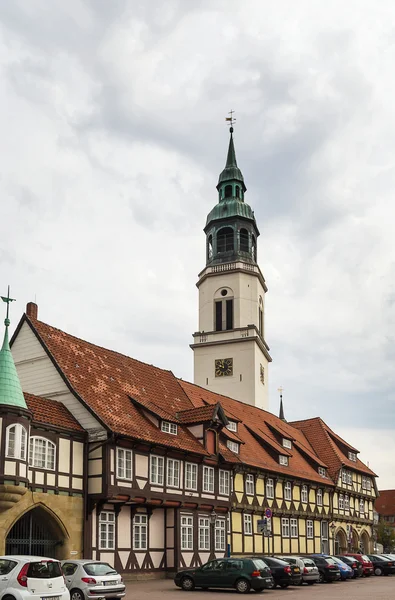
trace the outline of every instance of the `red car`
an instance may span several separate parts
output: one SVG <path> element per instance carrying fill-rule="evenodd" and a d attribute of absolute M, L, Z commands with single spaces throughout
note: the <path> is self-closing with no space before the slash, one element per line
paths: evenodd
<path fill-rule="evenodd" d="M 363 572 L 364 576 L 369 577 L 373 575 L 374 571 L 373 564 L 369 558 L 369 557 L 364 554 L 354 553 L 344 553 L 345 556 L 349 556 L 354 558 L 361 562 L 363 567 Z"/>

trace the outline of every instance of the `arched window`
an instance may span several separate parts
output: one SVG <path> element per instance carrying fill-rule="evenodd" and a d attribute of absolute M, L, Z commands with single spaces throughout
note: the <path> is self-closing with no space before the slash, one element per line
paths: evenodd
<path fill-rule="evenodd" d="M 256 240 L 254 235 L 252 235 L 251 242 L 251 247 L 252 257 L 255 262 L 256 262 L 257 258 Z"/>
<path fill-rule="evenodd" d="M 54 470 L 55 468 L 55 444 L 46 438 L 38 437 L 30 437 L 29 454 L 29 465 L 39 468 Z"/>
<path fill-rule="evenodd" d="M 236 197 L 239 198 L 240 196 L 240 187 L 238 186 L 237 185 L 235 189 L 236 191 Z"/>
<path fill-rule="evenodd" d="M 249 239 L 248 232 L 247 230 L 243 228 L 244 229 L 240 229 L 240 251 L 245 252 L 249 252 Z"/>
<path fill-rule="evenodd" d="M 264 321 L 263 302 L 261 295 L 259 298 L 259 315 L 258 313 L 259 321 L 259 334 L 260 334 L 262 338 L 264 334 Z"/>
<path fill-rule="evenodd" d="M 15 424 L 7 427 L 6 432 L 6 456 L 10 458 L 14 458 L 24 460 L 26 460 L 27 432 L 25 428 L 20 424 Z"/>
<path fill-rule="evenodd" d="M 213 240 L 212 235 L 210 235 L 208 236 L 207 245 L 207 259 L 209 260 L 212 258 L 213 254 L 213 243 L 212 245 Z"/>
<path fill-rule="evenodd" d="M 217 236 L 217 252 L 225 252 L 234 250 L 234 233 L 232 228 L 228 227 L 224 227 L 218 231 Z"/>
<path fill-rule="evenodd" d="M 232 195 L 232 185 L 229 185 L 225 186 L 225 197 L 228 198 L 226 197 L 231 197 Z"/>

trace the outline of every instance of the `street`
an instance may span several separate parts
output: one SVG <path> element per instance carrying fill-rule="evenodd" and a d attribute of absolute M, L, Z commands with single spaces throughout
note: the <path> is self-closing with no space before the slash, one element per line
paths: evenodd
<path fill-rule="evenodd" d="M 313 586 L 291 587 L 285 590 L 279 589 L 264 592 L 258 595 L 252 592 L 246 596 L 252 599 L 264 596 L 268 600 L 345 600 L 393 600 L 395 591 L 395 576 L 390 577 L 374 577 L 329 584 L 318 584 Z M 215 590 L 206 592 L 199 590 L 191 592 L 185 592 L 175 586 L 171 579 L 165 580 L 126 582 L 127 589 L 126 600 L 209 600 L 242 597 L 234 591 L 230 590 Z"/>

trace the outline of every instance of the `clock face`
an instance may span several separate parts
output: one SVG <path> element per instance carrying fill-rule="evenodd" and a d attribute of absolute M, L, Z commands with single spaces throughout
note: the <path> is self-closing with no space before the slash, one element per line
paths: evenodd
<path fill-rule="evenodd" d="M 232 376 L 233 374 L 233 359 L 231 358 L 227 358 L 223 359 L 216 359 L 215 362 L 215 375 L 216 377 L 227 376 Z"/>

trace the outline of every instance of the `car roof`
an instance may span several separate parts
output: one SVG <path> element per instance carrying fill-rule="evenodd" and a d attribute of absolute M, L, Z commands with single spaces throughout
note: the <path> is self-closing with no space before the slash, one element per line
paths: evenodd
<path fill-rule="evenodd" d="M 57 559 L 56 559 L 48 557 L 39 556 L 23 555 L 2 555 L 4 556 L 0 556 L 0 561 L 1 559 L 6 560 L 16 560 L 21 561 L 23 560 L 29 562 L 44 561 L 61 562 Z"/>
<path fill-rule="evenodd" d="M 108 562 L 104 560 L 86 559 L 75 559 L 71 558 L 62 560 L 61 562 L 62 564 L 72 562 L 72 563 L 83 564 L 109 564 Z"/>

